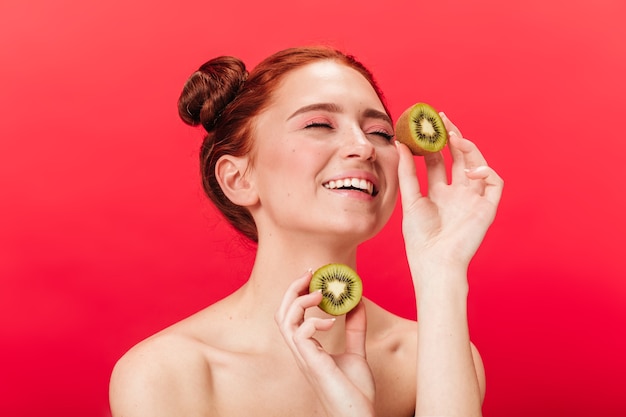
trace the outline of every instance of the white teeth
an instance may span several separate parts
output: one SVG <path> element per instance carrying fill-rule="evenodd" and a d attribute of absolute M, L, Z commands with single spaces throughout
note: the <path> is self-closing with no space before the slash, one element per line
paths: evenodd
<path fill-rule="evenodd" d="M 328 189 L 335 189 L 347 187 L 351 187 L 360 189 L 365 191 L 370 195 L 373 193 L 374 187 L 372 183 L 364 179 L 354 178 L 347 178 L 345 179 L 331 180 L 323 186 Z"/>

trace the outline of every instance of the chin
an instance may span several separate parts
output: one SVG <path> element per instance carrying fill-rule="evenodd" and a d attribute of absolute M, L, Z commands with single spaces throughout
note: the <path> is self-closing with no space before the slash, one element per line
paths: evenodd
<path fill-rule="evenodd" d="M 358 245 L 375 237 L 383 228 L 385 224 L 373 224 L 369 225 L 361 223 L 356 225 L 354 224 L 351 225 L 344 223 L 332 229 L 332 233 L 336 239 L 342 239 L 344 236 L 346 240 Z"/>

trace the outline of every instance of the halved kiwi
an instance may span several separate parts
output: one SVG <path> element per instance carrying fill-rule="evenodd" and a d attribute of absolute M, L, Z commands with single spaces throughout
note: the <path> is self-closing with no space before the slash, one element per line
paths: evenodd
<path fill-rule="evenodd" d="M 433 107 L 425 103 L 417 103 L 408 108 L 401 114 L 396 123 L 395 132 L 397 140 L 407 145 L 414 155 L 423 155 L 440 151 L 446 144 L 448 140 L 448 133 L 445 127 L 444 123 L 439 114 Z"/>
<path fill-rule="evenodd" d="M 329 314 L 336 316 L 346 314 L 358 304 L 362 296 L 362 281 L 358 274 L 351 268 L 345 264 L 333 263 L 321 267 L 314 272 L 309 287 L 310 292 L 321 290 L 323 297 L 319 305 L 321 309 Z"/>

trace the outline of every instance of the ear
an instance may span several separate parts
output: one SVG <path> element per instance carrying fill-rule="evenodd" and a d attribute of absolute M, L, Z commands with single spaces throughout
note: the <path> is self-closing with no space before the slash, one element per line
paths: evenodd
<path fill-rule="evenodd" d="M 230 155 L 223 155 L 216 164 L 215 169 L 216 176 L 222 190 L 228 199 L 235 204 L 245 207 L 251 206 L 257 203 L 258 199 L 254 183 L 251 179 L 249 167 L 249 159 L 246 157 L 237 157 Z"/>

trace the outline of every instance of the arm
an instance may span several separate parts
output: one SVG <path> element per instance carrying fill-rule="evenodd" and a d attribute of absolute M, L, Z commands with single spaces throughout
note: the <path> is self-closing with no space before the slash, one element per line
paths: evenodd
<path fill-rule="evenodd" d="M 480 416 L 484 391 L 484 374 L 480 357 L 470 341 L 467 319 L 467 268 L 494 217 L 501 194 L 503 183 L 496 173 L 490 168 L 474 144 L 463 138 L 458 129 L 442 114 L 450 134 L 449 146 L 453 161 L 449 182 L 441 153 L 424 157 L 427 168 L 429 196 L 422 195 L 415 171 L 414 159 L 406 146 L 398 144 L 400 157 L 399 174 L 403 211 L 403 234 L 418 307 L 417 392 L 416 415 L 475 416 Z"/>

